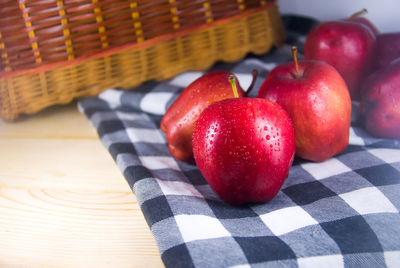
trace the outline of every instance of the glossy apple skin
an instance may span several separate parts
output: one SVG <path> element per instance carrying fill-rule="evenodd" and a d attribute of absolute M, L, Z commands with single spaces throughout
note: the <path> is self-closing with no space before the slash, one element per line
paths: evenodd
<path fill-rule="evenodd" d="M 376 38 L 370 29 L 360 23 L 347 21 L 333 21 L 322 23 L 313 28 L 307 37 L 304 50 L 305 59 L 310 60 L 321 60 L 326 62 L 333 66 L 342 76 L 346 83 L 350 92 L 350 95 L 353 100 L 360 100 L 359 91 L 360 85 L 363 79 L 372 72 L 375 67 L 376 55 Z"/>
<path fill-rule="evenodd" d="M 286 63 L 279 65 L 269 73 L 259 90 L 258 97 L 266 99 L 278 103 L 287 111 L 293 122 L 296 136 L 296 154 L 302 158 L 317 162 L 323 161 L 337 154 L 346 148 L 349 142 L 349 133 L 351 114 L 351 101 L 347 87 L 344 81 L 338 72 L 331 66 L 325 62 L 317 61 L 299 61 L 299 73 L 297 74 L 293 63 Z"/>
<path fill-rule="evenodd" d="M 365 127 L 368 132 L 378 137 L 389 138 L 400 138 L 400 58 L 383 68 L 370 75 L 364 83 L 361 92 L 362 96 L 361 103 L 365 118 Z"/>
<path fill-rule="evenodd" d="M 384 33 L 377 36 L 377 68 L 381 68 L 389 64 L 394 60 L 400 57 L 400 32 L 394 32 L 392 33 Z"/>
<path fill-rule="evenodd" d="M 234 97 L 232 87 L 227 77 L 232 73 L 220 70 L 207 73 L 194 81 L 185 89 L 168 109 L 162 119 L 161 124 L 161 129 L 166 135 L 169 150 L 172 156 L 181 161 L 189 161 L 193 158 L 192 147 L 192 137 L 194 124 L 203 110 L 212 103 L 222 100 Z M 243 97 L 244 93 L 236 79 L 236 83 L 238 91 L 239 97 Z"/>
<path fill-rule="evenodd" d="M 214 104 L 205 109 L 196 123 L 193 135 L 193 150 L 195 162 L 206 180 L 220 198 L 231 204 L 237 205 L 256 202 L 266 202 L 272 199 L 279 191 L 288 174 L 290 168 L 292 164 L 295 152 L 295 142 L 293 125 L 288 115 L 278 104 L 257 98 L 242 98 L 225 100 Z"/>

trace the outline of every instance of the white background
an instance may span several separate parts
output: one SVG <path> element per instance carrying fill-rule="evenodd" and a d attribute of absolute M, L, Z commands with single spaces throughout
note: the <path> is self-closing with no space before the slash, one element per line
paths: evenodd
<path fill-rule="evenodd" d="M 310 16 L 322 21 L 339 19 L 348 17 L 352 14 L 364 8 L 368 9 L 368 14 L 364 15 L 367 18 L 374 23 L 377 28 L 382 32 L 400 32 L 400 0 L 278 0 L 281 14 L 287 14 L 291 13 Z"/>

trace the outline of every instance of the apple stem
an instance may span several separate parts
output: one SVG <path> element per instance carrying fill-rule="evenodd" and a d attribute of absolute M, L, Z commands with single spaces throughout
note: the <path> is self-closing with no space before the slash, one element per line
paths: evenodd
<path fill-rule="evenodd" d="M 229 75 L 228 79 L 232 87 L 233 92 L 234 96 L 234 98 L 239 98 L 238 91 L 236 85 L 236 79 L 234 75 L 232 74 L 230 75 Z"/>
<path fill-rule="evenodd" d="M 254 87 L 258 74 L 258 71 L 255 69 L 253 69 L 252 72 L 252 81 L 250 85 L 245 94 L 247 97 L 251 91 Z"/>
<path fill-rule="evenodd" d="M 299 75 L 298 57 L 297 56 L 297 48 L 296 46 L 292 46 L 291 51 L 292 49 L 292 55 L 294 63 L 296 73 L 296 77 L 300 76 Z"/>
<path fill-rule="evenodd" d="M 365 8 L 351 15 L 348 19 L 348 21 L 351 21 L 355 18 L 361 15 L 368 13 L 367 9 Z"/>

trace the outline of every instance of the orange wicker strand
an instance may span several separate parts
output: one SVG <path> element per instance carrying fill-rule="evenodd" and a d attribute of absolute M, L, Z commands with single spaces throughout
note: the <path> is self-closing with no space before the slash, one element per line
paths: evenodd
<path fill-rule="evenodd" d="M 207 1 L 203 3 L 203 6 L 205 10 L 206 23 L 208 24 L 212 22 L 213 22 L 212 12 L 210 7 L 210 3 L 211 2 Z"/>
<path fill-rule="evenodd" d="M 36 40 L 35 32 L 32 28 L 31 18 L 29 16 L 25 3 L 24 4 L 23 2 L 19 5 L 22 12 L 22 17 L 23 17 L 25 21 L 25 25 L 28 30 L 28 35 L 31 41 L 31 44 L 32 50 L 34 54 L 36 63 L 40 64 L 42 62 L 42 58 L 41 58 L 39 49 L 38 48 L 38 44 Z"/>
<path fill-rule="evenodd" d="M 92 0 L 92 2 L 94 6 L 94 13 L 96 17 L 96 21 L 99 25 L 98 27 L 98 31 L 100 35 L 101 45 L 102 48 L 107 48 L 108 46 L 107 37 L 105 29 L 105 26 L 102 25 L 103 21 L 102 11 L 100 7 L 98 5 L 98 0 Z"/>
<path fill-rule="evenodd" d="M 137 42 L 139 43 L 144 41 L 143 32 L 141 28 L 142 28 L 141 22 L 139 20 L 140 13 L 137 11 L 137 2 L 135 1 L 131 1 L 130 3 L 130 7 L 132 10 L 132 15 L 131 15 L 133 22 L 133 24 L 137 38 Z"/>
<path fill-rule="evenodd" d="M 0 31 L 0 45 L 1 61 L 1 65 L 0 65 L 2 69 L 4 69 L 5 72 L 7 72 L 11 71 L 11 69 L 9 65 L 9 61 L 7 52 L 4 52 L 5 48 L 5 44 L 2 40 L 2 35 Z"/>
<path fill-rule="evenodd" d="M 258 54 L 266 53 L 273 46 L 280 46 L 284 40 L 284 30 L 277 6 L 274 0 L 97 0 L 0 0 L 0 69 L 0 117 L 8 121 L 14 120 L 21 114 L 33 114 L 51 105 L 67 103 L 82 96 L 93 96 L 110 87 L 131 88 L 150 80 L 165 80 L 185 71 L 205 70 L 217 61 L 237 61 L 250 52 Z"/>
<path fill-rule="evenodd" d="M 243 0 L 237 0 L 239 10 L 244 10 L 245 8 L 245 3 L 244 5 Z"/>
<path fill-rule="evenodd" d="M 63 0 L 57 0 L 57 7 L 59 7 L 59 14 L 61 18 L 61 23 L 63 27 L 63 35 L 65 39 L 65 47 L 68 59 L 69 60 L 73 60 L 74 58 L 72 43 L 70 36 L 70 31 L 68 28 L 68 21 L 66 18 L 66 12 L 64 7 Z"/>
<path fill-rule="evenodd" d="M 178 8 L 174 5 L 175 1 L 176 0 L 169 0 L 169 2 L 171 5 L 170 12 L 172 16 L 172 20 L 173 26 L 174 29 L 178 29 L 180 27 L 179 20 L 179 16 L 177 15 L 178 11 Z"/>

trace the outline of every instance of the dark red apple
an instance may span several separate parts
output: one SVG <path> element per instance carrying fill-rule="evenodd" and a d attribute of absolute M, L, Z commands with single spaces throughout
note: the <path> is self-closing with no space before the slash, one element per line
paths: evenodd
<path fill-rule="evenodd" d="M 397 58 L 399 58 L 400 56 L 400 32 L 395 32 L 391 33 L 384 33 L 377 36 L 377 64 L 378 68 L 382 68 L 383 66 L 387 65 Z"/>
<path fill-rule="evenodd" d="M 187 87 L 183 91 L 166 112 L 161 121 L 161 130 L 166 133 L 166 138 L 171 155 L 177 159 L 183 161 L 187 161 L 193 158 L 192 147 L 192 137 L 194 124 L 203 110 L 212 103 L 225 99 L 234 97 L 231 86 L 227 79 L 232 73 L 225 71 L 213 71 L 202 76 L 193 82 Z M 237 84 L 239 98 L 245 95 L 238 82 Z"/>
<path fill-rule="evenodd" d="M 293 125 L 288 115 L 278 104 L 260 98 L 237 98 L 220 101 L 211 105 L 203 111 L 195 125 L 193 136 L 193 150 L 195 162 L 206 180 L 220 198 L 231 204 L 238 205 L 253 202 L 265 202 L 271 200 L 279 191 L 287 176 L 293 160 L 295 151 L 295 142 Z"/>
<path fill-rule="evenodd" d="M 341 74 L 347 85 L 352 99 L 359 100 L 359 88 L 362 80 L 369 74 L 370 74 L 375 66 L 376 52 L 376 38 L 372 31 L 365 26 L 359 23 L 350 21 L 332 21 L 321 23 L 312 29 L 307 37 L 304 50 L 306 60 L 321 60 L 326 62 L 333 66 Z"/>
<path fill-rule="evenodd" d="M 365 126 L 368 132 L 376 136 L 386 138 L 400 138 L 400 58 L 383 68 L 370 75 L 364 82 L 361 92 L 361 104 L 365 118 Z"/>
<path fill-rule="evenodd" d="M 257 96 L 280 104 L 288 113 L 294 124 L 296 139 L 296 154 L 302 158 L 318 162 L 323 161 L 344 150 L 347 146 L 349 142 L 349 133 L 351 113 L 351 102 L 348 90 L 344 81 L 338 72 L 330 65 L 321 61 L 310 60 L 297 62 L 296 49 L 294 46 L 293 50 L 294 62 L 290 62 L 279 65 L 269 73 L 266 79 L 261 86 Z"/>

